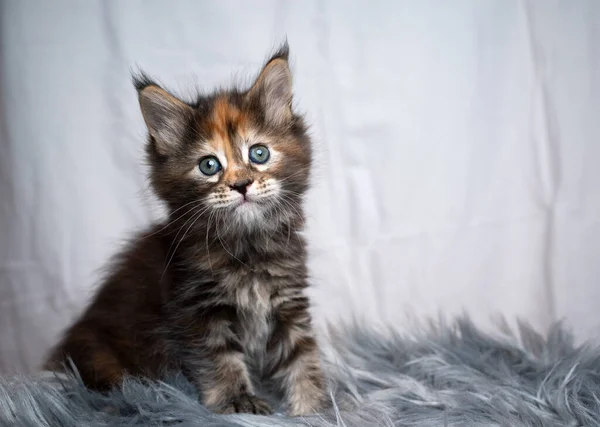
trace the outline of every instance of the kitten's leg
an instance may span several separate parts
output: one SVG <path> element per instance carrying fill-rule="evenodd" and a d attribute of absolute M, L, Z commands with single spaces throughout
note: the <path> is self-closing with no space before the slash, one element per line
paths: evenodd
<path fill-rule="evenodd" d="M 216 412 L 223 413 L 250 413 L 267 415 L 273 412 L 267 403 L 262 399 L 254 395 L 248 371 L 244 361 L 244 355 L 240 352 L 229 352 L 223 354 L 214 354 L 212 363 L 208 364 L 208 368 L 204 373 L 201 387 L 203 398 L 203 403 L 208 407 Z"/>
<path fill-rule="evenodd" d="M 106 343 L 102 342 L 93 331 L 77 324 L 70 330 L 65 338 L 51 354 L 50 358 L 45 363 L 44 368 L 52 371 L 72 373 L 71 361 L 76 367 L 77 373 L 87 387 L 94 390 L 105 391 L 121 384 L 125 371 L 117 356 Z"/>
<path fill-rule="evenodd" d="M 320 361 L 318 347 L 312 331 L 310 315 L 308 311 L 308 301 L 304 296 L 293 300 L 286 301 L 278 307 L 275 318 L 276 322 L 273 333 L 267 345 L 267 374 L 272 378 L 279 381 L 289 403 L 291 416 L 307 415 L 323 409 L 326 404 L 326 389 Z"/>
<path fill-rule="evenodd" d="M 199 328 L 202 333 L 187 341 L 191 344 L 184 363 L 194 382 L 202 394 L 202 401 L 211 410 L 221 413 L 239 413 L 269 414 L 273 412 L 264 400 L 254 395 L 249 373 L 244 360 L 243 350 L 232 328 L 232 321 L 213 314 L 203 318 L 203 323 Z"/>

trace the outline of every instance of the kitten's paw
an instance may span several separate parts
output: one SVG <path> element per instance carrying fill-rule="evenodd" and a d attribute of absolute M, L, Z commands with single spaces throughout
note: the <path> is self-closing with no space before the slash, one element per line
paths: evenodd
<path fill-rule="evenodd" d="M 313 415 L 331 407 L 332 405 L 330 400 L 323 397 L 317 396 L 306 396 L 306 397 L 293 400 L 290 405 L 288 413 L 292 417 L 304 416 Z"/>
<path fill-rule="evenodd" d="M 239 395 L 217 411 L 225 414 L 238 413 L 250 413 L 260 415 L 268 415 L 273 413 L 273 411 L 266 401 L 256 396 L 247 394 Z"/>

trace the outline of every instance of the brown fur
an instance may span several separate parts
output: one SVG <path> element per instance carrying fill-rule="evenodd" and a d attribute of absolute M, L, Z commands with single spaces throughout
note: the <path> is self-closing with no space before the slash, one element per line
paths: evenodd
<path fill-rule="evenodd" d="M 149 132 L 148 152 L 153 190 L 168 205 L 169 218 L 137 236 L 114 260 L 107 277 L 87 309 L 69 329 L 49 357 L 45 367 L 60 371 L 71 357 L 85 384 L 101 391 L 120 384 L 125 374 L 159 379 L 171 371 L 180 370 L 199 388 L 204 403 L 214 411 L 270 413 L 267 403 L 255 396 L 250 371 L 257 366 L 264 379 L 274 380 L 287 397 L 292 415 L 302 415 L 320 409 L 325 402 L 325 386 L 304 290 L 307 286 L 306 245 L 300 233 L 303 223 L 302 198 L 307 188 L 311 161 L 311 147 L 302 118 L 291 112 L 291 87 L 286 45 L 266 65 L 253 86 L 247 91 L 230 90 L 199 97 L 195 103 L 187 105 L 142 75 L 136 81 L 141 107 Z M 206 155 L 217 155 L 223 170 L 211 177 L 199 172 L 198 163 Z M 272 155 L 265 165 L 250 162 L 247 151 L 255 144 L 267 146 Z"/>

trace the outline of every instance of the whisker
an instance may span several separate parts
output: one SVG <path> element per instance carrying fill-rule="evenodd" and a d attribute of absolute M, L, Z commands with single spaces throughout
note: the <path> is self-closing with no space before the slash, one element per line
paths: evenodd
<path fill-rule="evenodd" d="M 300 193 L 287 189 L 282 188 L 280 191 L 286 194 L 292 195 L 300 198 L 304 197 L 304 194 Z"/>
<path fill-rule="evenodd" d="M 266 244 L 267 252 L 269 249 L 269 244 L 272 240 L 273 236 L 278 232 L 277 227 L 275 227 L 273 231 L 270 235 L 266 235 L 266 239 L 267 240 Z M 271 201 L 268 201 L 267 206 L 270 209 L 272 206 L 275 210 L 276 215 L 277 214 L 280 207 L 275 203 Z M 266 230 L 265 229 L 265 234 L 266 234 Z M 283 213 L 283 211 L 280 212 Z"/>
<path fill-rule="evenodd" d="M 280 179 L 276 179 L 279 180 L 277 181 L 284 182 L 299 175 L 303 173 L 306 174 L 309 170 L 311 168 L 307 167 L 302 167 L 304 168 L 301 168 L 292 174 Z"/>
<path fill-rule="evenodd" d="M 252 271 L 253 269 L 243 262 L 233 254 L 226 248 L 220 235 L 219 232 L 218 219 L 215 225 L 216 231 L 216 232 L 219 242 L 220 240 L 221 245 L 226 252 L 233 258 L 246 267 Z"/>
<path fill-rule="evenodd" d="M 171 250 L 171 249 L 175 243 L 175 242 L 183 229 L 190 221 L 195 221 L 196 218 L 198 218 L 206 212 L 210 207 L 208 206 L 203 206 L 196 206 L 197 212 L 191 214 L 189 218 L 178 228 L 178 231 L 171 243 L 167 252 L 167 257 Z"/>
<path fill-rule="evenodd" d="M 300 212 L 294 205 L 290 199 L 284 194 L 279 193 L 279 199 L 289 207 L 294 210 L 298 217 L 301 221 L 303 226 L 305 225 L 305 221 L 303 216 Z"/>
<path fill-rule="evenodd" d="M 177 238 L 185 226 L 196 217 L 196 215 L 204 213 L 208 208 L 209 207 L 204 207 L 204 209 L 199 209 L 200 212 L 194 213 L 187 219 L 181 227 L 179 227 L 178 231 L 173 240 L 167 252 L 167 254 L 171 252 L 170 251 L 174 243 L 177 239 Z"/>
<path fill-rule="evenodd" d="M 214 276 L 214 273 L 212 269 L 212 265 L 210 256 L 209 241 L 209 237 L 211 220 L 216 211 L 212 211 L 209 216 L 207 224 L 207 228 L 206 233 L 205 242 L 207 254 L 208 259 L 209 267 L 211 271 L 211 275 Z"/>
<path fill-rule="evenodd" d="M 153 236 L 163 231 L 190 212 L 196 208 L 204 202 L 197 200 L 195 200 L 185 204 L 169 214 L 169 217 L 176 212 L 193 203 L 197 203 L 195 205 L 185 212 L 176 218 L 170 221 L 160 229 L 148 235 L 146 235 L 137 240 L 138 242 L 145 239 Z"/>
<path fill-rule="evenodd" d="M 161 276 L 161 280 L 162 279 L 168 268 L 173 258 L 176 253 L 178 248 L 182 242 L 185 238 L 187 234 L 192 227 L 198 220 L 202 215 L 208 208 L 208 207 L 203 210 L 191 218 L 195 218 L 181 238 L 172 253 L 165 267 Z M 181 230 L 183 227 L 182 225 Z"/>

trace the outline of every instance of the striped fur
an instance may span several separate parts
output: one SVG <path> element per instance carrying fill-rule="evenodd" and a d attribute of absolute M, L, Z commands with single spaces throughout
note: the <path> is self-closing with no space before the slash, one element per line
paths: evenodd
<path fill-rule="evenodd" d="M 106 278 L 88 308 L 69 329 L 49 357 L 46 367 L 60 371 L 68 357 L 72 359 L 88 387 L 105 390 L 121 383 L 125 375 L 162 378 L 171 371 L 180 370 L 199 388 L 204 403 L 216 412 L 270 413 L 267 403 L 255 395 L 251 373 L 256 365 L 263 379 L 276 383 L 288 400 L 291 415 L 303 415 L 321 409 L 325 403 L 325 387 L 309 312 L 309 302 L 303 290 L 307 287 L 306 244 L 299 232 L 304 224 L 302 198 L 307 189 L 311 162 L 311 145 L 304 122 L 293 110 L 287 44 L 268 61 L 250 89 L 219 91 L 199 97 L 193 104 L 183 102 L 143 75 L 134 79 L 149 134 L 147 149 L 153 189 L 169 208 L 169 219 L 140 234 L 115 258 Z M 268 147 L 272 157 L 264 164 L 252 164 L 247 152 L 255 143 Z M 198 169 L 199 160 L 209 155 L 217 157 L 223 169 L 211 177 Z"/>

